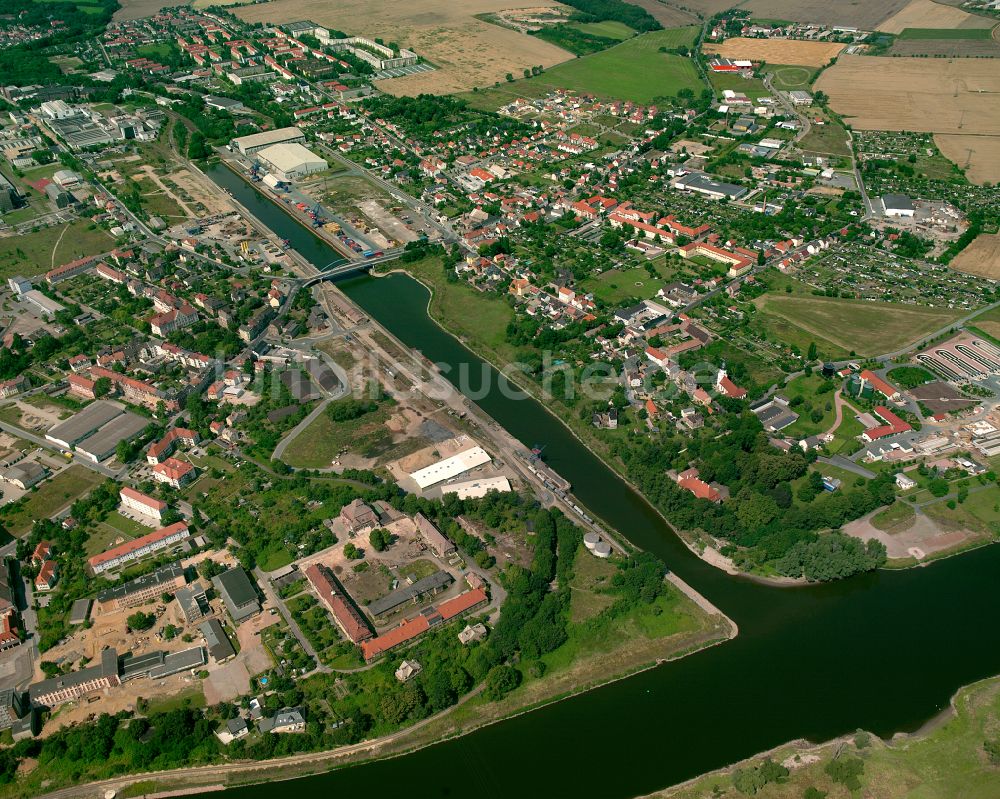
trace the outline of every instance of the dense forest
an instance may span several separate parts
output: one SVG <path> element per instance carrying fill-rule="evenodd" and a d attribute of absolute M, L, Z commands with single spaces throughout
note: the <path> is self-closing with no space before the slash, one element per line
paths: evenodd
<path fill-rule="evenodd" d="M 645 32 L 662 29 L 660 23 L 643 8 L 620 0 L 565 0 L 565 4 L 587 15 L 597 21 L 607 20 L 620 22 L 639 32 Z"/>

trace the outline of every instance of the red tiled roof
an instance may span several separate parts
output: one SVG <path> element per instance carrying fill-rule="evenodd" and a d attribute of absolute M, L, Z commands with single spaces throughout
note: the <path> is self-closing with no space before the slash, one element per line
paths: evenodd
<path fill-rule="evenodd" d="M 709 484 L 698 478 L 694 477 L 684 477 L 678 480 L 678 485 L 682 488 L 689 491 L 697 497 L 703 499 L 715 502 L 719 497 L 719 492 Z"/>
<path fill-rule="evenodd" d="M 168 503 L 149 496 L 129 486 L 123 486 L 120 491 L 120 497 L 128 497 L 149 507 L 162 512 L 168 508 Z"/>
<path fill-rule="evenodd" d="M 866 369 L 860 373 L 860 377 L 871 384 L 878 391 L 888 398 L 894 396 L 899 393 L 896 388 L 870 370 Z"/>
<path fill-rule="evenodd" d="M 887 424 L 866 430 L 865 434 L 868 439 L 873 441 L 885 437 L 908 431 L 912 429 L 911 425 L 900 418 L 890 410 L 883 406 L 876 406 L 874 411 L 877 416 L 887 423 Z"/>
<path fill-rule="evenodd" d="M 168 538 L 188 528 L 185 522 L 178 522 L 137 538 L 92 557 L 88 561 L 91 568 L 127 555 L 149 545 Z"/>
<path fill-rule="evenodd" d="M 178 480 L 193 471 L 194 467 L 190 464 L 171 457 L 161 463 L 155 465 L 152 470 L 154 473 L 163 475 L 171 480 Z"/>
<path fill-rule="evenodd" d="M 324 603 L 328 606 L 338 622 L 355 645 L 372 638 L 372 633 L 362 615 L 345 596 L 329 569 L 321 564 L 314 564 L 305 569 L 305 574 Z"/>

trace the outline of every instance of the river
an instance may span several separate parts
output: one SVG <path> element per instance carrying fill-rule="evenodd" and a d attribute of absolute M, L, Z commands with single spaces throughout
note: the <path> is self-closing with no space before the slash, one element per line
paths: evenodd
<path fill-rule="evenodd" d="M 477 403 L 526 445 L 544 444 L 546 461 L 573 484 L 574 494 L 592 511 L 636 545 L 659 555 L 669 567 L 738 622 L 741 634 L 732 641 L 585 694 L 405 756 L 299 779 L 286 787 L 305 794 L 372 792 L 437 797 L 476 795 L 490 797 L 630 797 L 676 783 L 795 738 L 821 741 L 862 727 L 883 736 L 916 729 L 946 706 L 957 687 L 1000 672 L 1000 638 L 989 630 L 999 608 L 1000 547 L 988 547 L 920 569 L 879 572 L 829 585 L 779 589 L 725 574 L 692 555 L 650 506 L 533 400 L 510 400 L 496 390 L 496 373 L 426 316 L 428 293 L 422 285 L 404 275 L 355 278 L 337 285 L 397 337 L 437 363 L 468 370 L 473 391 L 484 378 L 495 386 Z M 226 187 L 279 235 L 292 241 L 298 223 L 271 204 L 256 205 L 253 188 L 225 183 Z M 263 785 L 226 791 L 247 799 L 271 797 L 276 787 Z M 326 265 L 322 252 L 314 263 Z"/>

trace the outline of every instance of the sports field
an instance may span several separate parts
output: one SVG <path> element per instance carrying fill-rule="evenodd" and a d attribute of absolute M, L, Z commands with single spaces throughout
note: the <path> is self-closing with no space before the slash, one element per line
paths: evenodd
<path fill-rule="evenodd" d="M 804 91 L 809 89 L 812 81 L 818 70 L 814 67 L 792 64 L 768 63 L 766 69 L 774 75 L 772 83 L 775 89 L 786 91 L 802 90 Z"/>
<path fill-rule="evenodd" d="M 882 354 L 900 349 L 928 334 L 946 326 L 960 316 L 961 312 L 951 310 L 883 303 L 861 302 L 822 297 L 773 294 L 761 297 L 754 302 L 768 314 L 778 316 L 815 337 L 862 356 Z"/>
<path fill-rule="evenodd" d="M 704 43 L 703 48 L 706 53 L 714 53 L 726 58 L 737 59 L 748 59 L 752 61 L 785 64 L 798 64 L 815 67 L 823 66 L 840 53 L 845 45 L 834 42 L 804 41 L 787 39 L 763 39 L 736 37 L 725 40 L 720 44 Z"/>

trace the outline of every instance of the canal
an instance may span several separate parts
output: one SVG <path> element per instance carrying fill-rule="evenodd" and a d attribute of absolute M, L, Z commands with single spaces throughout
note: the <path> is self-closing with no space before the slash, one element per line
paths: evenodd
<path fill-rule="evenodd" d="M 296 780 L 293 787 L 308 796 L 329 792 L 415 793 L 422 797 L 480 795 L 488 797 L 630 797 L 664 787 L 795 738 L 819 741 L 863 727 L 884 736 L 915 729 L 947 706 L 950 696 L 963 685 L 1000 672 L 1000 638 L 990 631 L 1000 603 L 996 577 L 1000 569 L 1000 547 L 989 547 L 920 569 L 874 573 L 831 585 L 779 589 L 725 574 L 692 555 L 651 507 L 533 400 L 511 400 L 496 389 L 496 373 L 427 317 L 427 289 L 402 274 L 383 278 L 355 278 L 338 284 L 350 297 L 399 338 L 440 365 L 450 379 L 464 368 L 473 393 L 485 383 L 493 385 L 477 403 L 528 447 L 544 442 L 547 462 L 570 481 L 582 503 L 635 544 L 658 554 L 675 572 L 737 621 L 741 633 L 735 640 L 588 693 L 408 755 Z M 225 186 L 280 236 L 293 240 L 298 223 L 244 185 Z M 271 796 L 274 785 L 237 789 L 245 799 Z M 320 253 L 314 263 L 323 264 L 330 253 Z"/>

